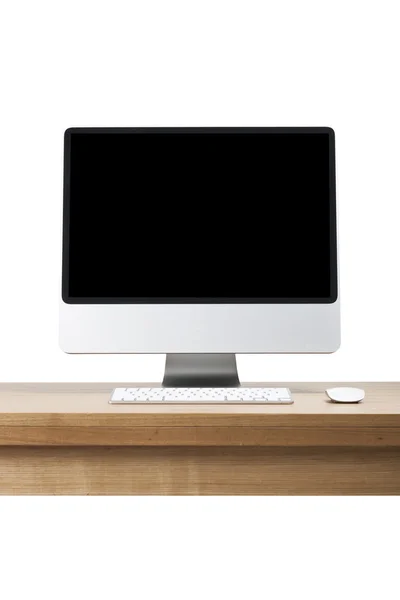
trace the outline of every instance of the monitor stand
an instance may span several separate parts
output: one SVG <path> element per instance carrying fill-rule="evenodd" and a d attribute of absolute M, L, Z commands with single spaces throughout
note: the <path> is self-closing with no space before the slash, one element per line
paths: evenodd
<path fill-rule="evenodd" d="M 165 370 L 163 382 L 163 387 L 236 387 L 240 385 L 237 369 L 236 358 L 235 354 L 167 354 Z"/>

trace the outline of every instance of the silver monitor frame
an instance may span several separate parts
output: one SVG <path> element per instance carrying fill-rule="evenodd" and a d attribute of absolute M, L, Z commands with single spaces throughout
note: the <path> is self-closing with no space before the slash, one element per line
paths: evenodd
<path fill-rule="evenodd" d="M 60 346 L 66 353 L 330 353 L 336 351 L 340 344 L 340 307 L 339 298 L 332 304 L 190 304 L 169 305 L 155 304 L 147 305 L 68 304 L 61 300 L 60 313 Z"/>

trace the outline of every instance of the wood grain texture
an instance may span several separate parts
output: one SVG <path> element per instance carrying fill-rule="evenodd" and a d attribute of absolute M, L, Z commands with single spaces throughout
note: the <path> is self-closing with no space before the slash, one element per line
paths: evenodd
<path fill-rule="evenodd" d="M 0 384 L 0 494 L 253 494 L 339 494 L 400 494 L 400 383 L 355 383 L 366 390 L 365 402 L 357 405 L 331 404 L 323 391 L 334 383 L 272 383 L 268 385 L 290 387 L 295 401 L 293 405 L 278 406 L 220 405 L 117 406 L 108 404 L 112 388 L 126 384 Z"/>
<path fill-rule="evenodd" d="M 204 405 L 133 406 L 110 405 L 108 401 L 113 387 L 132 384 L 0 384 L 0 445 L 9 446 L 27 445 L 78 446 L 272 446 L 355 446 L 400 447 L 400 383 L 356 383 L 367 390 L 364 403 L 354 405 L 331 404 L 323 391 L 333 383 L 308 384 L 288 383 L 270 384 L 290 387 L 295 401 L 293 405 L 274 406 Z"/>
<path fill-rule="evenodd" d="M 22 494 L 121 495 L 141 494 L 148 495 L 273 495 L 398 495 L 400 491 L 400 451 L 396 449 L 378 448 L 247 448 L 216 447 L 212 448 L 98 447 L 38 447 L 34 448 L 20 447 L 6 448 L 0 449 L 0 494 Z"/>

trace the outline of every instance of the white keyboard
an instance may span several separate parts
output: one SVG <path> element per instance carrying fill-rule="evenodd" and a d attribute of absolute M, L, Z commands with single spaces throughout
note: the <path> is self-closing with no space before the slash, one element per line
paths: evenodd
<path fill-rule="evenodd" d="M 216 403 L 225 404 L 234 403 L 257 404 L 261 403 L 268 404 L 289 404 L 294 403 L 288 388 L 243 387 L 231 388 L 176 388 L 156 387 L 152 388 L 142 387 L 136 387 L 134 388 L 115 388 L 109 403 L 124 404 L 132 403 L 136 404 L 157 403 L 161 404 L 176 403 L 184 403 L 188 404 L 197 403 Z"/>

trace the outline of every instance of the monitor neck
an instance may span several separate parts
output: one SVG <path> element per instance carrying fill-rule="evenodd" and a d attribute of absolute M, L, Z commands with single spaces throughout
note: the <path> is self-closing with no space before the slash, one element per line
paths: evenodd
<path fill-rule="evenodd" d="M 163 384 L 164 387 L 236 387 L 240 385 L 237 369 L 236 358 L 235 354 L 167 354 Z"/>

